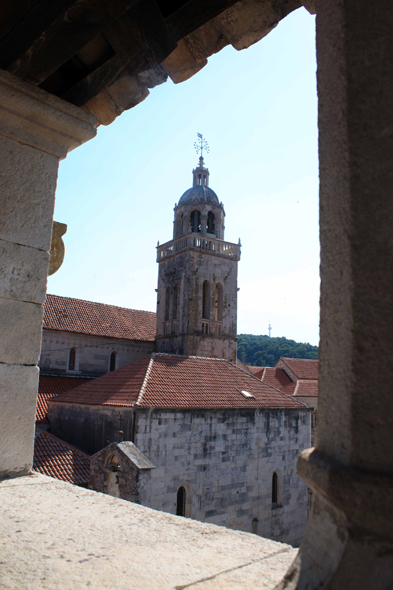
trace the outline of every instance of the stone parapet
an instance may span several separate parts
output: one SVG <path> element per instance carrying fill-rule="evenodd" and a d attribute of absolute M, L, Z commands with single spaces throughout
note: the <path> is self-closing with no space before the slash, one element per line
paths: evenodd
<path fill-rule="evenodd" d="M 164 513 L 85 489 L 38 474 L 30 476 L 0 482 L 0 501 L 3 511 L 0 527 L 1 538 L 7 540 L 2 548 L 2 564 L 1 585 L 5 588 L 28 588 L 32 590 L 71 590 L 88 587 L 93 590 L 151 590 L 171 590 L 185 588 L 194 590 L 272 590 L 298 552 L 288 545 L 271 541 L 257 536 Z"/>
<path fill-rule="evenodd" d="M 193 249 L 198 252 L 201 251 L 238 261 L 240 260 L 240 252 L 241 248 L 240 244 L 236 244 L 211 237 L 203 237 L 197 234 L 190 234 L 181 236 L 164 244 L 157 246 L 157 262 L 160 262 L 184 250 Z"/>

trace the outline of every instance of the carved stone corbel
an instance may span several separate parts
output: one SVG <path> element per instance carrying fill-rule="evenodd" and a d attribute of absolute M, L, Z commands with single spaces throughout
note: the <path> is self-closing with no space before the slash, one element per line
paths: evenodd
<path fill-rule="evenodd" d="M 67 229 L 67 225 L 59 222 L 54 221 L 53 224 L 52 239 L 51 244 L 50 255 L 49 270 L 48 274 L 51 275 L 58 271 L 62 264 L 64 260 L 65 252 L 65 248 L 62 236 L 66 233 Z"/>

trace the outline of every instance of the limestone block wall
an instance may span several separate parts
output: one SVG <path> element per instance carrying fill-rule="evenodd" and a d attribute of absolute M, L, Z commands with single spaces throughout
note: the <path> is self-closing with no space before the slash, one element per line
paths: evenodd
<path fill-rule="evenodd" d="M 118 431 L 122 430 L 124 434 L 124 440 L 133 440 L 133 408 L 100 406 L 65 403 L 58 403 L 49 401 L 48 417 L 50 422 L 50 431 L 61 439 L 73 444 L 88 454 L 92 455 L 118 439 Z"/>
<path fill-rule="evenodd" d="M 162 352 L 172 352 L 180 354 L 226 358 L 227 350 L 227 344 L 213 333 L 215 326 L 214 306 L 215 290 L 218 283 L 223 284 L 223 318 L 220 328 L 221 335 L 230 336 L 233 340 L 230 352 L 231 356 L 236 349 L 237 321 L 237 261 L 232 259 L 221 256 L 193 250 L 188 250 L 159 263 L 157 295 L 157 351 Z M 197 336 L 202 334 L 202 323 L 206 324 L 206 320 L 202 316 L 203 292 L 203 283 L 207 280 L 210 284 L 210 318 L 208 319 L 210 335 L 214 344 L 214 349 Z M 173 313 L 173 288 L 178 284 L 178 303 L 177 318 Z M 166 292 L 168 285 L 171 290 L 171 296 L 169 310 L 169 320 L 166 320 L 165 308 Z M 191 339 L 186 337 L 187 334 L 196 334 L 195 338 Z"/>
<path fill-rule="evenodd" d="M 39 365 L 42 373 L 81 374 L 95 377 L 100 376 L 109 372 L 110 357 L 112 352 L 116 352 L 116 369 L 126 365 L 152 352 L 154 348 L 154 342 L 127 341 L 110 338 L 99 337 L 52 330 L 43 330 L 42 347 Z M 71 371 L 68 368 L 69 354 L 72 347 L 76 349 L 75 370 Z"/>
<path fill-rule="evenodd" d="M 146 411 L 139 409 L 136 414 L 135 444 L 157 468 L 151 473 L 151 508 L 176 514 L 178 488 L 186 481 L 191 491 L 191 518 L 249 532 L 280 541 L 298 544 L 304 533 L 307 516 L 307 486 L 296 473 L 296 461 L 300 450 L 310 447 L 310 416 L 308 410 L 204 410 L 174 411 L 157 409 Z M 274 471 L 278 474 L 279 491 L 277 504 L 272 504 L 272 479 Z"/>

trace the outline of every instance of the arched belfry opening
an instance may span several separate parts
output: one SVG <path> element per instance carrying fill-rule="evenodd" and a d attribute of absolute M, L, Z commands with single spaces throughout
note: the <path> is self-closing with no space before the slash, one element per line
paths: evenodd
<path fill-rule="evenodd" d="M 209 211 L 207 215 L 207 233 L 213 234 L 214 232 L 215 234 L 215 216 L 213 212 L 211 211 Z"/>
<path fill-rule="evenodd" d="M 165 296 L 165 315 L 164 317 L 165 321 L 169 321 L 170 313 L 170 287 L 169 285 L 166 289 Z"/>
<path fill-rule="evenodd" d="M 223 322 L 223 286 L 221 283 L 217 283 L 215 293 L 215 320 L 219 322 Z"/>
<path fill-rule="evenodd" d="M 191 212 L 190 221 L 190 225 L 192 233 L 201 233 L 201 214 L 199 210 L 194 210 Z"/>

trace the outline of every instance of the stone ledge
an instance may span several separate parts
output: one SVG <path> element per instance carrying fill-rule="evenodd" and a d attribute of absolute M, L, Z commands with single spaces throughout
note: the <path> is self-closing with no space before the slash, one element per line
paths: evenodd
<path fill-rule="evenodd" d="M 0 133 L 5 136 L 61 159 L 66 157 L 67 153 L 95 136 L 97 121 L 95 116 L 20 79 L 6 71 L 0 69 L 0 94 L 1 98 L 0 111 Z"/>
<path fill-rule="evenodd" d="M 94 589 L 173 590 L 192 588 L 200 590 L 239 589 L 250 590 L 256 588 L 270 590 L 280 581 L 297 552 L 292 547 L 253 535 L 170 515 L 84 489 L 41 475 L 34 475 L 0 481 L 0 501 L 3 511 L 0 528 L 2 563 L 4 570 L 1 574 L 2 587 L 9 589 L 27 587 L 32 590 L 90 588 Z"/>

